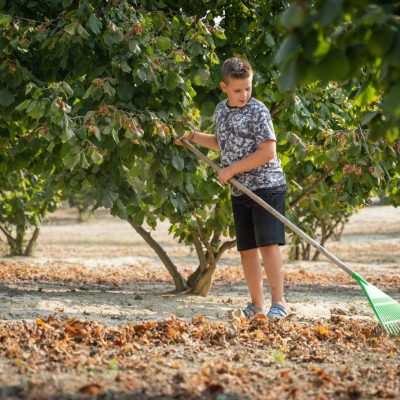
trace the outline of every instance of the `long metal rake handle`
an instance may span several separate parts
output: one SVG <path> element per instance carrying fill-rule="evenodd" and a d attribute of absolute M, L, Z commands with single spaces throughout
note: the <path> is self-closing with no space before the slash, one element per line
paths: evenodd
<path fill-rule="evenodd" d="M 284 216 L 247 188 L 236 180 L 235 178 L 231 178 L 228 182 L 247 195 L 256 202 L 268 211 L 278 219 L 320 252 L 337 265 L 344 271 L 351 276 L 355 275 L 355 272 L 340 260 L 318 243 Z M 186 147 L 199 158 L 205 162 L 217 172 L 222 169 L 217 164 L 212 161 L 196 148 L 191 143 L 184 139 L 183 142 Z"/>

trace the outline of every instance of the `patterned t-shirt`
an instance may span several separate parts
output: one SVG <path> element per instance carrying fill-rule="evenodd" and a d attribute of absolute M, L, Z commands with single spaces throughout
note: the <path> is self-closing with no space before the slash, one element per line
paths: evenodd
<path fill-rule="evenodd" d="M 244 107 L 229 107 L 226 100 L 222 101 L 216 106 L 215 113 L 215 133 L 221 152 L 221 162 L 223 167 L 226 167 L 245 158 L 256 150 L 261 143 L 270 140 L 276 141 L 276 138 L 270 114 L 266 106 L 261 102 L 253 98 L 251 98 Z M 280 159 L 276 157 L 260 167 L 235 175 L 237 180 L 251 190 L 263 188 L 270 188 L 285 185 L 285 175 L 282 169 Z M 242 194 L 239 190 L 231 185 L 231 193 L 236 196 Z"/>

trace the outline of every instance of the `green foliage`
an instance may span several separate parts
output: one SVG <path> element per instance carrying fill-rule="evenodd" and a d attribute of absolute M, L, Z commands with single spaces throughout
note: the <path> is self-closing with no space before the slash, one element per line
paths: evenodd
<path fill-rule="evenodd" d="M 283 70 L 278 82 L 283 90 L 291 90 L 298 84 L 307 84 L 313 81 L 324 83 L 335 81 L 348 89 L 349 96 L 364 114 L 362 123 L 370 129 L 373 138 L 384 137 L 392 143 L 399 137 L 400 115 L 400 37 L 399 4 L 395 2 L 371 2 L 363 0 L 344 0 L 340 1 L 324 0 L 313 4 L 297 1 L 292 2 L 281 15 L 280 21 L 287 34 L 276 55 L 276 60 Z"/>
<path fill-rule="evenodd" d="M 66 186 L 63 190 L 62 198 L 68 201 L 69 205 L 77 209 L 78 213 L 77 222 L 84 222 L 88 221 L 93 214 L 94 210 L 96 206 L 95 194 L 95 190 L 92 186 L 79 188 L 71 186 Z"/>
<path fill-rule="evenodd" d="M 196 87 L 205 88 L 213 84 L 209 82 L 210 68 L 219 61 L 215 53 L 214 38 L 224 37 L 217 28 L 215 36 L 199 18 L 181 13 L 167 14 L 161 11 L 135 7 L 129 2 L 109 2 L 105 7 L 94 1 L 61 5 L 48 5 L 48 9 L 35 7 L 36 2 L 30 2 L 29 20 L 22 7 L 10 6 L 6 22 L 0 27 L 2 35 L 0 67 L 0 82 L 7 87 L 0 99 L 5 105 L 0 111 L 2 127 L 6 142 L 12 136 L 16 141 L 14 160 L 15 168 L 33 168 L 39 171 L 52 171 L 57 177 L 56 188 L 68 187 L 78 192 L 83 188 L 90 189 L 98 206 L 109 208 L 112 214 L 124 219 L 132 218 L 135 224 L 155 227 L 158 219 L 168 218 L 171 223 L 171 231 L 182 241 L 190 245 L 195 235 L 206 249 L 212 237 L 217 253 L 221 235 L 226 233 L 232 222 L 228 212 L 215 211 L 217 203 L 226 203 L 226 188 L 224 200 L 219 200 L 221 188 L 214 174 L 198 164 L 189 153 L 171 142 L 192 124 L 196 124 L 199 113 L 193 105 Z"/>
<path fill-rule="evenodd" d="M 33 246 L 38 236 L 38 229 L 41 223 L 48 212 L 54 211 L 57 206 L 58 194 L 53 192 L 46 178 L 34 175 L 28 172 L 23 170 L 12 172 L 8 171 L 5 173 L 3 167 L 0 173 L 0 229 L 6 239 L 9 246 L 11 255 L 31 255 Z M 26 237 L 28 232 L 33 230 L 33 235 L 29 238 Z"/>

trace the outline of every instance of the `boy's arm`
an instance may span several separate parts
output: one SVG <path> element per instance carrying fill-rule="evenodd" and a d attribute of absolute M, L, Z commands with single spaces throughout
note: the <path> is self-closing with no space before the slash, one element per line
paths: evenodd
<path fill-rule="evenodd" d="M 256 151 L 251 154 L 243 159 L 221 170 L 219 174 L 219 177 L 222 183 L 227 183 L 234 175 L 254 169 L 263 165 L 272 160 L 276 155 L 276 142 L 273 140 L 267 140 L 267 141 L 260 143 Z"/>
<path fill-rule="evenodd" d="M 209 149 L 219 151 L 219 146 L 216 137 L 212 134 L 208 134 L 198 131 L 192 131 L 187 133 L 186 133 L 181 137 L 175 140 L 175 144 L 182 145 L 182 140 L 186 139 L 187 140 L 191 141 Z"/>

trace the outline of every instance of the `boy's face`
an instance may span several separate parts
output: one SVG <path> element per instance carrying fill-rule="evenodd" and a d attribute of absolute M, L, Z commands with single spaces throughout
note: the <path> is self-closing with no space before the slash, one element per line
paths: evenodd
<path fill-rule="evenodd" d="M 229 78 L 228 82 L 221 82 L 220 85 L 222 91 L 227 94 L 228 98 L 228 105 L 232 107 L 243 107 L 250 100 L 252 92 L 252 83 L 253 75 L 251 75 L 247 78 L 242 79 L 234 78 Z"/>

